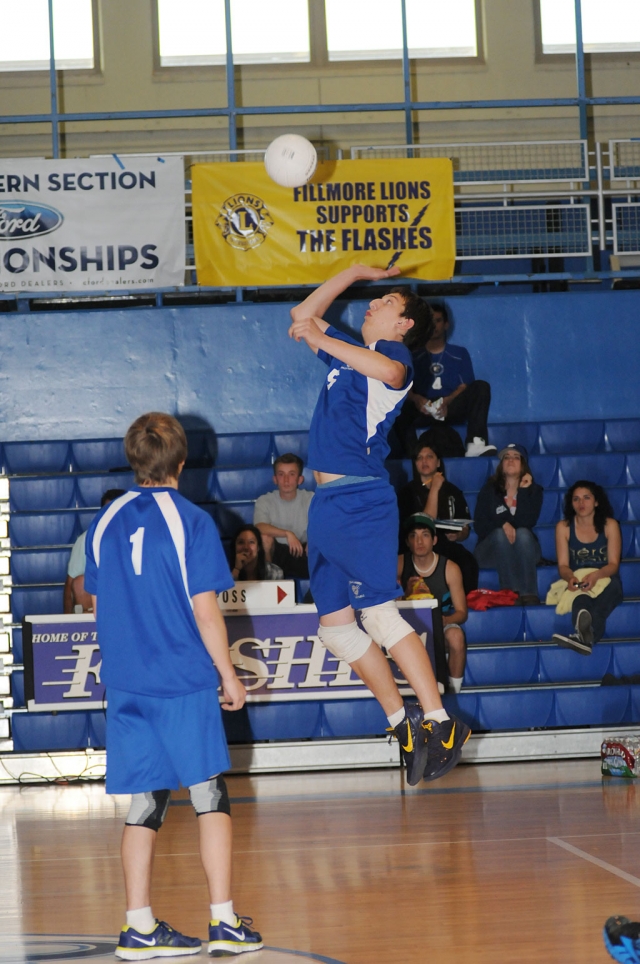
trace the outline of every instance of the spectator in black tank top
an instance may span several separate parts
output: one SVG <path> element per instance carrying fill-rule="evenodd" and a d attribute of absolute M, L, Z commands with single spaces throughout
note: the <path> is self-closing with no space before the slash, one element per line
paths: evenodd
<path fill-rule="evenodd" d="M 401 489 L 398 499 L 401 526 L 400 541 L 400 552 L 404 551 L 405 543 L 403 523 L 411 515 L 420 511 L 438 520 L 455 519 L 472 519 L 463 491 L 445 478 L 445 469 L 440 452 L 433 441 L 426 445 L 422 438 L 417 441 L 412 454 L 413 466 L 413 480 Z M 471 528 L 468 524 L 461 530 L 453 531 L 437 527 L 438 553 L 456 563 L 462 573 L 465 594 L 477 589 L 479 566 L 472 553 L 461 544 L 468 536 Z"/>
<path fill-rule="evenodd" d="M 577 593 L 572 608 L 572 619 L 575 631 L 569 635 L 555 634 L 552 639 L 560 645 L 585 655 L 590 655 L 593 645 L 603 637 L 607 617 L 623 601 L 623 592 L 619 572 L 621 553 L 621 533 L 608 498 L 603 488 L 592 481 L 581 480 L 574 483 L 564 497 L 564 519 L 556 525 L 556 545 L 559 576 L 567 582 L 569 591 Z M 598 596 L 592 597 L 586 594 L 601 579 L 607 576 L 611 581 Z M 586 568 L 596 570 L 577 579 L 575 572 Z"/>
<path fill-rule="evenodd" d="M 404 523 L 405 549 L 398 558 L 398 577 L 407 598 L 417 591 L 429 592 L 438 600 L 442 621 L 445 648 L 448 659 L 449 689 L 459 693 L 462 685 L 466 660 L 466 640 L 462 624 L 466 621 L 468 613 L 461 572 L 456 563 L 434 552 L 434 545 L 438 544 L 435 521 L 431 516 L 423 513 L 413 513 Z M 436 621 L 434 617 L 434 639 Z"/>

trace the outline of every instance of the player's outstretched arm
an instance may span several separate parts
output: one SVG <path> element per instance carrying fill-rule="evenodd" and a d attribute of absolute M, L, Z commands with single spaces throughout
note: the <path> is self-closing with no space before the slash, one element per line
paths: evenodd
<path fill-rule="evenodd" d="M 224 697 L 223 708 L 229 710 L 238 710 L 244 705 L 246 698 L 245 688 L 237 676 L 230 657 L 227 633 L 223 617 L 217 602 L 216 592 L 211 591 L 193 595 L 193 607 L 194 617 L 204 644 L 220 675 Z"/>
<path fill-rule="evenodd" d="M 305 318 L 314 317 L 318 320 L 322 319 L 326 311 L 337 297 L 351 285 L 357 281 L 366 280 L 381 280 L 385 278 L 395 277 L 401 273 L 398 268 L 384 269 L 359 264 L 350 267 L 340 272 L 312 291 L 304 301 L 290 310 L 291 317 L 294 322 Z"/>

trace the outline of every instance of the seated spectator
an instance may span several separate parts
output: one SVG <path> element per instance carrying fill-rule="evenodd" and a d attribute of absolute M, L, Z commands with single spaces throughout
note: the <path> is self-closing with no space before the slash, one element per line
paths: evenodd
<path fill-rule="evenodd" d="M 449 688 L 457 693 L 461 690 L 466 662 L 466 638 L 461 624 L 467 620 L 467 607 L 461 572 L 457 564 L 432 550 L 439 540 L 434 519 L 426 513 L 414 513 L 404 521 L 406 547 L 398 560 L 398 577 L 406 597 L 417 591 L 427 591 L 438 600 L 444 634 L 444 643 L 448 660 Z M 434 617 L 434 638 L 437 642 L 436 621 Z"/>
<path fill-rule="evenodd" d="M 472 519 L 463 491 L 445 478 L 445 467 L 435 443 L 426 444 L 422 437 L 415 445 L 413 453 L 413 480 L 402 488 L 398 496 L 401 533 L 401 552 L 404 545 L 403 523 L 413 513 L 420 512 L 439 520 L 454 519 Z M 468 538 L 470 529 L 468 525 L 458 531 L 451 531 L 438 526 L 436 532 L 438 539 L 438 554 L 450 559 L 458 565 L 462 573 L 465 594 L 478 588 L 478 565 L 472 553 L 460 544 Z"/>
<path fill-rule="evenodd" d="M 278 580 L 283 578 L 283 572 L 281 568 L 267 560 L 260 531 L 257 527 L 250 525 L 245 525 L 238 530 L 234 539 L 234 563 L 231 571 L 234 582 L 243 581 Z"/>
<path fill-rule="evenodd" d="M 541 510 L 543 494 L 543 488 L 534 482 L 527 460 L 527 452 L 523 446 L 511 443 L 499 453 L 500 461 L 495 473 L 485 484 L 479 493 L 474 516 L 474 525 L 479 540 L 475 549 L 475 557 L 481 568 L 493 568 L 498 570 L 500 588 L 513 590 L 519 593 L 519 602 L 523 605 L 538 604 L 536 567 L 541 557 L 540 546 L 532 530 L 536 524 Z"/>
<path fill-rule="evenodd" d="M 93 608 L 91 596 L 84 589 L 84 576 L 86 559 L 85 550 L 86 530 L 77 539 L 72 548 L 69 560 L 63 596 L 63 613 L 67 614 L 71 613 L 92 612 Z M 103 507 L 125 493 L 125 489 L 111 489 L 104 492 L 99 506 Z"/>
<path fill-rule="evenodd" d="M 288 453 L 278 457 L 274 463 L 274 483 L 278 489 L 260 496 L 255 503 L 253 523 L 261 532 L 267 559 L 283 570 L 286 578 L 309 579 L 307 552 L 307 525 L 309 506 L 314 493 L 298 488 L 304 481 L 302 460 L 296 455 Z"/>
<path fill-rule="evenodd" d="M 396 435 L 404 445 L 408 455 L 411 451 L 416 428 L 441 425 L 445 426 L 466 424 L 466 450 L 447 449 L 443 454 L 455 456 L 464 454 L 469 457 L 495 454 L 496 448 L 488 443 L 488 415 L 491 398 L 490 385 L 485 381 L 475 379 L 473 367 L 468 351 L 463 347 L 446 343 L 449 321 L 446 306 L 432 304 L 433 329 L 423 349 L 414 354 L 414 382 L 394 427 Z"/>
<path fill-rule="evenodd" d="M 613 510 L 604 489 L 593 482 L 581 480 L 573 484 L 566 494 L 564 501 L 564 518 L 556 525 L 556 545 L 559 576 L 568 583 L 567 589 L 576 595 L 572 605 L 572 619 L 575 631 L 569 635 L 555 634 L 552 639 L 561 646 L 570 648 L 584 655 L 590 655 L 593 645 L 603 637 L 607 617 L 623 600 L 623 591 L 619 573 L 621 553 L 621 539 L 620 526 L 613 516 Z M 586 594 L 594 588 L 598 581 L 608 577 L 611 582 L 595 597 Z M 596 570 L 577 579 L 575 573 L 584 569 Z"/>

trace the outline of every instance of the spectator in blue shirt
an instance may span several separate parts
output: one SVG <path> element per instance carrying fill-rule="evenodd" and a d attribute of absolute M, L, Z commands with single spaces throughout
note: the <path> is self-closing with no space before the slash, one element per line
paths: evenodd
<path fill-rule="evenodd" d="M 424 347 L 414 354 L 414 382 L 394 429 L 409 455 L 415 443 L 415 430 L 441 425 L 467 424 L 465 456 L 495 455 L 496 447 L 488 443 L 487 421 L 491 397 L 490 385 L 485 381 L 476 379 L 468 351 L 463 347 L 446 343 L 449 321 L 446 305 L 432 305 L 433 325 L 432 334 Z M 443 453 L 453 455 L 463 454 L 463 450 Z"/>

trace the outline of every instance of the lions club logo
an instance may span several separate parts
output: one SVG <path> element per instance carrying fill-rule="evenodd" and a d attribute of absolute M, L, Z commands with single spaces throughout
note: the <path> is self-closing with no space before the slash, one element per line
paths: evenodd
<path fill-rule="evenodd" d="M 233 196 L 225 200 L 216 223 L 226 242 L 233 247 L 244 251 L 258 247 L 265 239 L 268 231 L 274 223 L 262 200 L 256 196 L 246 193 L 241 193 Z"/>

